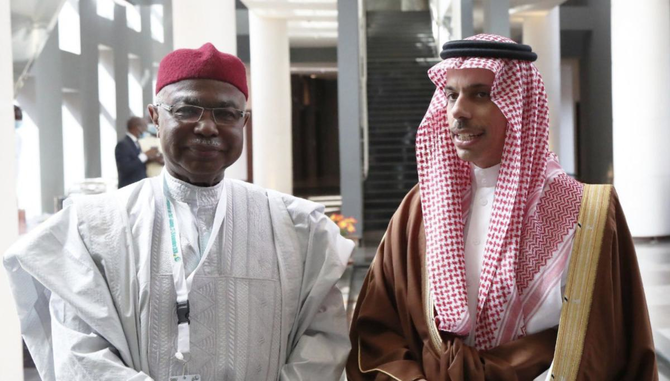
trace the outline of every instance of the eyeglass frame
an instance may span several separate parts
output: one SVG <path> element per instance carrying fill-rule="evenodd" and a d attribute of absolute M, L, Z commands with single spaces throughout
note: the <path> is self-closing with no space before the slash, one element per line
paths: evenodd
<path fill-rule="evenodd" d="M 169 112 L 171 116 L 175 119 L 180 122 L 184 122 L 178 118 L 173 115 L 173 110 L 177 105 L 193 107 L 197 108 L 202 110 L 199 117 L 197 121 L 193 122 L 185 122 L 186 123 L 197 123 L 201 121 L 205 110 L 209 110 L 212 111 L 212 118 L 216 125 L 230 125 L 226 123 L 219 123 L 216 119 L 214 112 L 214 110 L 219 109 L 231 109 L 239 113 L 240 117 L 236 123 L 237 123 L 246 116 L 250 115 L 250 110 L 240 110 L 233 107 L 219 107 L 211 108 L 188 104 L 184 103 L 182 104 L 178 103 L 173 105 L 171 105 L 164 103 L 157 103 L 152 105 L 155 107 L 160 107 Z"/>

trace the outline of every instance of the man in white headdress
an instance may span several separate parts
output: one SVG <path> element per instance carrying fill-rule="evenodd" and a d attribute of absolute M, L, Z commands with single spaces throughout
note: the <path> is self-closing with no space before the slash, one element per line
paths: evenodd
<path fill-rule="evenodd" d="M 351 328 L 352 349 L 347 366 L 348 380 L 653 380 L 658 378 L 651 329 L 633 243 L 615 192 L 608 185 L 584 186 L 566 174 L 548 148 L 548 103 L 540 73 L 531 63 L 537 58 L 530 47 L 499 36 L 479 35 L 466 40 L 447 42 L 441 55 L 444 59 L 428 72 L 437 89 L 417 134 L 417 158 L 419 185 L 408 194 L 393 217 L 360 293 Z"/>
<path fill-rule="evenodd" d="M 162 176 L 144 180 L 111 193 L 78 199 L 12 247 L 4 258 L 21 319 L 23 335 L 43 380 L 339 380 L 349 348 L 342 295 L 335 285 L 344 270 L 354 244 L 343 237 L 318 204 L 223 177 L 225 169 L 238 159 L 242 150 L 248 90 L 244 65 L 237 57 L 219 52 L 209 43 L 197 50 L 180 49 L 165 56 L 158 71 L 156 104 L 148 106 L 151 117 L 157 126 L 166 165 Z"/>

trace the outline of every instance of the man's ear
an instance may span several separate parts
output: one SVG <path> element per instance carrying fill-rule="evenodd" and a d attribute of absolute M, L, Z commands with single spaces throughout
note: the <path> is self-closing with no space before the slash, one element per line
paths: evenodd
<path fill-rule="evenodd" d="M 154 105 L 150 104 L 147 107 L 149 114 L 151 120 L 155 126 L 157 131 L 157 137 L 160 137 L 159 116 L 158 110 Z"/>

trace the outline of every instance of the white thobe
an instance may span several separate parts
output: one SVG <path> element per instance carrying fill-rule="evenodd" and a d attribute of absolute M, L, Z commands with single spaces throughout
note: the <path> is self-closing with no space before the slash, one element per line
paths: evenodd
<path fill-rule="evenodd" d="M 471 327 L 475 327 L 477 307 L 477 300 L 488 229 L 493 206 L 495 190 L 501 164 L 483 169 L 473 165 L 472 172 L 472 196 L 469 214 L 466 222 L 465 233 L 465 258 L 466 280 L 468 299 L 468 305 L 471 321 Z M 562 297 L 567 280 L 568 267 L 566 265 L 561 278 L 561 282 L 552 289 L 544 302 L 539 307 L 538 311 L 526 322 L 526 333 L 531 334 L 553 327 L 558 326 L 562 304 Z M 561 251 L 564 245 L 572 246 L 575 232 L 573 228 L 567 236 L 565 240 L 561 245 Z M 464 342 L 470 346 L 474 345 L 474 328 Z M 549 372 L 545 372 L 535 380 L 544 380 Z"/>
<path fill-rule="evenodd" d="M 175 295 L 171 275 L 164 259 L 170 241 L 163 208 L 162 177 L 144 180 L 112 193 L 80 198 L 12 246 L 4 259 L 20 316 L 23 335 L 44 381 L 62 379 L 163 380 L 181 370 L 173 356 L 176 337 Z M 335 284 L 345 269 L 354 244 L 340 236 L 338 227 L 323 213 L 323 207 L 304 200 L 233 180 L 225 180 L 221 193 L 228 204 L 226 218 L 210 254 L 196 274 L 192 291 L 191 360 L 187 373 L 204 373 L 203 380 L 339 380 L 350 347 L 341 295 Z M 188 215 L 202 215 L 204 203 L 188 203 L 189 197 L 200 192 L 187 189 L 179 195 L 172 185 L 172 196 L 178 199 L 179 225 L 188 224 Z M 199 249 L 208 232 L 202 227 L 181 228 L 181 238 Z"/>
<path fill-rule="evenodd" d="M 478 291 L 488 229 L 493 204 L 495 188 L 500 168 L 500 164 L 484 169 L 479 168 L 473 165 L 472 178 L 472 197 L 469 214 L 465 229 L 465 248 L 464 253 L 465 257 L 466 279 L 468 306 L 472 328 L 471 332 L 474 332 L 476 319 Z M 465 342 L 469 345 L 474 345 L 474 334 L 470 334 Z"/>

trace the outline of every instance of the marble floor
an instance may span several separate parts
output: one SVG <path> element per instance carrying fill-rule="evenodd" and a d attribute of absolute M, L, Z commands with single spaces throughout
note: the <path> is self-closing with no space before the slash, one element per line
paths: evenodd
<path fill-rule="evenodd" d="M 670 238 L 649 240 L 636 240 L 635 245 L 646 295 L 650 318 L 653 330 L 655 343 L 659 360 L 659 373 L 661 381 L 670 381 Z"/>

